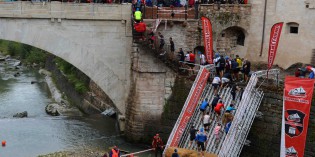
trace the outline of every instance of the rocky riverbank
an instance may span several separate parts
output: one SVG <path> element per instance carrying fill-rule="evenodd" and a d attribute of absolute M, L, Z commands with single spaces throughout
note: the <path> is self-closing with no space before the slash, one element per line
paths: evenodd
<path fill-rule="evenodd" d="M 104 155 L 105 151 L 98 150 L 92 149 L 84 149 L 86 150 L 70 151 L 64 151 L 52 153 L 44 155 L 40 155 L 37 157 L 102 157 Z"/>

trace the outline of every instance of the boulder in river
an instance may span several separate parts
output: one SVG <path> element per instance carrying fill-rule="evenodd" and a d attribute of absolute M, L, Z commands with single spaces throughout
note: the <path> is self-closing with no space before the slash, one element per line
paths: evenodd
<path fill-rule="evenodd" d="M 46 113 L 53 116 L 59 116 L 60 114 L 58 110 L 60 107 L 60 105 L 56 103 L 50 103 L 52 104 L 48 104 L 45 108 Z"/>
<path fill-rule="evenodd" d="M 114 108 L 109 108 L 107 109 L 103 112 L 102 113 L 103 115 L 111 117 L 115 116 L 116 112 Z"/>
<path fill-rule="evenodd" d="M 18 118 L 23 118 L 28 116 L 28 115 L 27 111 L 23 111 L 25 112 L 17 113 L 14 115 L 12 116 Z"/>

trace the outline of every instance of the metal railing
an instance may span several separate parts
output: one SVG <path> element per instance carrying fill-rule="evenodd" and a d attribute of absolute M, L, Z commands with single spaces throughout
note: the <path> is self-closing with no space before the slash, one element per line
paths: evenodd
<path fill-rule="evenodd" d="M 258 78 L 266 75 L 268 70 L 264 70 L 253 73 L 244 91 L 243 96 L 230 129 L 223 143 L 224 147 L 223 146 L 219 153 L 219 157 L 230 157 L 239 156 L 244 145 L 245 141 L 250 129 L 255 117 L 257 111 L 260 105 L 260 103 L 263 97 L 263 92 L 259 91 L 255 88 L 258 82 Z M 268 74 L 270 75 L 274 75 L 278 76 L 280 71 L 277 69 L 271 69 Z M 251 99 L 255 97 L 258 99 Z M 278 78 L 275 79 L 278 80 Z"/>
<path fill-rule="evenodd" d="M 223 134 L 218 144 L 214 142 L 215 138 L 212 133 L 208 134 L 209 141 L 206 146 L 206 151 L 212 153 L 217 154 L 221 157 L 230 157 L 239 156 L 240 154 L 254 119 L 263 97 L 263 92 L 258 90 L 256 87 L 258 80 L 258 78 L 266 75 L 267 71 L 264 70 L 253 73 L 244 91 L 242 96 L 241 101 L 236 101 L 234 105 L 237 107 L 237 111 L 235 112 L 235 116 L 228 134 Z M 193 125 L 197 128 L 202 127 L 202 123 L 201 121 L 202 115 L 199 109 L 201 102 L 207 97 L 210 103 L 214 96 L 214 91 L 210 84 L 205 87 L 205 88 L 199 101 L 190 120 L 187 124 L 184 132 L 179 143 L 179 147 L 189 149 L 196 149 L 196 146 L 189 146 L 189 130 L 191 125 Z M 220 95 L 224 97 L 224 101 L 226 105 L 230 104 L 232 102 L 232 98 L 230 93 L 231 89 L 229 88 L 224 88 L 219 91 Z M 171 144 L 174 135 L 174 131 L 182 117 L 182 114 L 186 108 L 186 106 L 184 106 L 182 111 L 168 140 L 168 144 Z M 278 76 L 280 71 L 277 69 L 271 69 L 268 74 L 271 75 Z M 216 121 L 210 125 L 210 132 L 214 129 Z M 239 92 L 236 97 L 236 100 L 239 100 L 241 94 Z M 214 65 L 206 65 L 210 69 L 214 69 Z M 187 99 L 185 105 L 191 98 L 191 92 Z M 215 115 L 211 114 L 213 120 Z M 276 80 L 278 83 L 278 79 L 276 76 Z M 190 90 L 193 91 L 193 88 Z"/>

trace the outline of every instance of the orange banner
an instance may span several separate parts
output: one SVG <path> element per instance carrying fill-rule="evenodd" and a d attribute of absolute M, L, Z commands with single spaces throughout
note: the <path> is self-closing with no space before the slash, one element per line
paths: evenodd
<path fill-rule="evenodd" d="M 287 76 L 285 79 L 284 100 L 283 111 L 282 123 L 281 146 L 281 157 L 304 157 L 304 151 L 307 132 L 309 119 L 310 115 L 310 108 L 312 99 L 314 84 L 314 79 L 310 79 Z"/>
<path fill-rule="evenodd" d="M 204 42 L 205 54 L 207 62 L 207 63 L 212 64 L 213 64 L 213 40 L 212 29 L 212 25 L 209 19 L 205 17 L 201 17 L 202 24 L 203 36 Z"/>
<path fill-rule="evenodd" d="M 185 130 L 186 126 L 195 110 L 202 93 L 207 82 L 207 80 L 210 74 L 210 72 L 204 68 L 198 80 L 191 96 L 189 100 L 188 99 L 188 104 L 184 112 L 177 128 L 174 135 L 170 145 L 170 147 L 177 147 L 179 143 L 183 133 Z"/>

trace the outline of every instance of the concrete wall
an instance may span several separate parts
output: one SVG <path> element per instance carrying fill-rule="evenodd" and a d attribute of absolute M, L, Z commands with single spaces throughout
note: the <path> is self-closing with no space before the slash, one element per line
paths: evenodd
<path fill-rule="evenodd" d="M 268 51 L 269 46 L 270 32 L 272 25 L 278 22 L 284 22 L 284 26 L 282 31 L 279 45 L 276 58 L 274 63 L 284 68 L 288 67 L 294 63 L 300 62 L 305 63 L 310 63 L 312 55 L 312 49 L 315 49 L 315 30 L 315 10 L 312 8 L 306 8 L 306 1 L 286 0 L 267 0 L 266 20 L 264 44 L 263 48 L 262 57 L 259 56 L 262 38 L 263 23 L 264 7 L 265 0 L 256 0 L 251 2 L 252 7 L 251 16 L 251 20 L 248 39 L 248 46 L 247 57 L 254 61 L 267 61 Z M 293 34 L 289 33 L 289 28 L 286 24 L 290 22 L 295 22 L 299 24 L 299 30 L 298 34 Z M 313 0 L 309 2 L 313 5 Z"/>
<path fill-rule="evenodd" d="M 0 36 L 1 39 L 19 42 L 37 47 L 47 51 L 61 58 L 74 65 L 88 76 L 101 87 L 114 103 L 121 113 L 125 114 L 125 103 L 129 94 L 131 61 L 130 57 L 132 40 L 131 35 L 130 15 L 131 11 L 129 5 L 78 4 L 62 4 L 59 2 L 54 2 L 43 5 L 43 3 L 19 2 L 11 3 L 0 3 Z"/>

